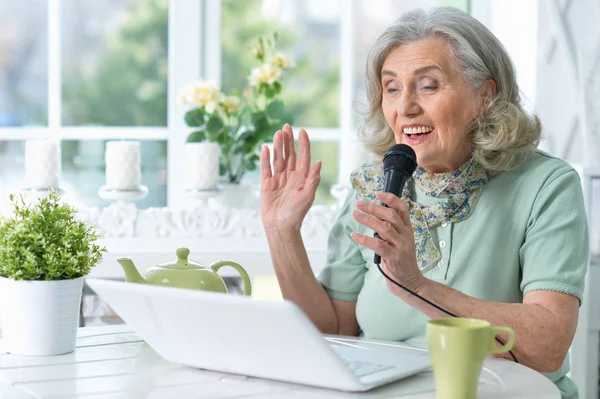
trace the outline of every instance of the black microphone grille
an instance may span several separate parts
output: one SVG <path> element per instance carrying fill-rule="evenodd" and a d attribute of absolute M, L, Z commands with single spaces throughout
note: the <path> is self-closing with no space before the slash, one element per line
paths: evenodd
<path fill-rule="evenodd" d="M 384 156 L 383 163 L 384 171 L 391 169 L 401 170 L 406 172 L 411 176 L 417 167 L 416 155 L 413 149 L 409 146 L 405 144 L 394 144 Z"/>

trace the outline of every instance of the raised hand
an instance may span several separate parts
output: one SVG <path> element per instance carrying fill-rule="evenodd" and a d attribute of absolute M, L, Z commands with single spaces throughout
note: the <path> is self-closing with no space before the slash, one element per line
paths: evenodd
<path fill-rule="evenodd" d="M 290 229 L 299 230 L 306 215 L 314 200 L 316 191 L 320 181 L 321 161 L 317 162 L 311 167 L 310 141 L 305 130 L 300 130 L 298 142 L 298 157 L 295 150 L 293 133 L 291 127 L 286 124 L 281 131 L 276 132 L 274 136 L 274 151 L 273 170 L 271 170 L 270 155 L 268 147 L 263 148 L 260 161 L 261 175 L 260 204 L 262 220 L 265 230 Z"/>

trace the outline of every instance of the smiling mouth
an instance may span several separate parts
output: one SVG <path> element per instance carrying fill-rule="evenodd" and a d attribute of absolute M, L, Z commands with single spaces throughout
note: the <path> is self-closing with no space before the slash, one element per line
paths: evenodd
<path fill-rule="evenodd" d="M 433 127 L 429 126 L 420 126 L 418 127 L 407 127 L 403 128 L 403 133 L 410 139 L 416 139 L 423 138 L 431 133 L 434 129 Z"/>

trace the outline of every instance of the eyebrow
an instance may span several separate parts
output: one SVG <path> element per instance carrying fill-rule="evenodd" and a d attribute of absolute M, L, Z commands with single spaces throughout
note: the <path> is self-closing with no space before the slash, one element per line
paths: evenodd
<path fill-rule="evenodd" d="M 428 71 L 434 69 L 436 69 L 442 72 L 441 68 L 436 65 L 429 65 L 427 66 L 421 67 L 413 71 L 413 75 L 417 75 Z M 394 77 L 397 77 L 397 74 L 395 72 L 387 70 L 382 70 L 382 76 L 387 75 Z"/>

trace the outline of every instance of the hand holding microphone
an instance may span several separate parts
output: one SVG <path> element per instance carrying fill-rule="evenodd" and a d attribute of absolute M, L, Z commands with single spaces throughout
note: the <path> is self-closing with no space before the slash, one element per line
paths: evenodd
<path fill-rule="evenodd" d="M 400 144 L 392 146 L 385 156 L 383 162 L 385 177 L 384 192 L 376 193 L 377 198 L 384 204 L 382 205 L 373 202 L 357 201 L 357 207 L 360 212 L 355 211 L 353 217 L 360 223 L 376 232 L 373 237 L 353 233 L 352 238 L 359 244 L 375 251 L 374 263 L 379 265 L 383 257 L 383 267 L 393 278 L 411 291 L 417 291 L 425 283 L 425 279 L 418 267 L 415 252 L 414 235 L 407 205 L 399 197 L 407 180 L 411 177 L 416 167 L 416 155 L 409 145 Z M 405 296 L 406 292 L 398 290 L 398 287 L 389 280 L 388 285 L 393 292 L 400 296 Z"/>
<path fill-rule="evenodd" d="M 385 177 L 384 192 L 393 194 L 398 197 L 400 197 L 405 184 L 415 171 L 417 165 L 415 152 L 410 146 L 403 144 L 396 144 L 390 148 L 383 158 L 383 165 Z M 376 253 L 374 259 L 374 264 L 379 264 L 381 261 L 380 255 Z M 377 232 L 374 235 L 375 238 L 381 238 Z M 383 205 L 388 206 L 385 202 Z"/>

